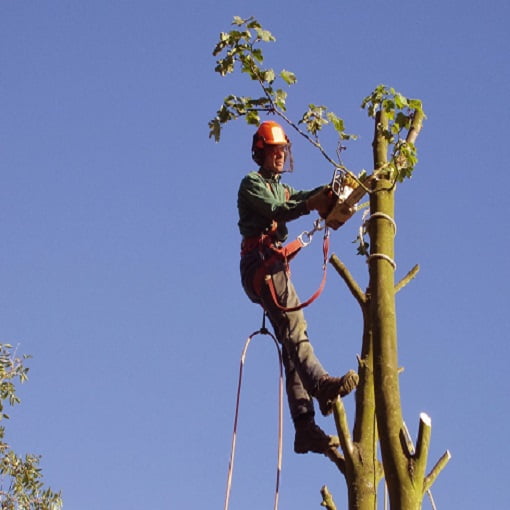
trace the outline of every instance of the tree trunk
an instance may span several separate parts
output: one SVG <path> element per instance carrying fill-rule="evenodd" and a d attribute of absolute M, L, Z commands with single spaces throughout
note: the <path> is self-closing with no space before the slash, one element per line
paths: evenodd
<path fill-rule="evenodd" d="M 370 321 L 373 330 L 374 374 L 376 414 L 384 472 L 392 510 L 420 510 L 423 493 L 419 483 L 415 485 L 412 473 L 412 459 L 409 452 L 403 450 L 403 423 L 398 375 L 398 363 L 394 273 L 395 269 L 394 254 L 394 237 L 395 233 L 394 212 L 394 203 L 395 183 L 382 173 L 382 178 L 375 182 L 370 198 L 370 209 L 371 217 L 369 221 L 370 250 L 369 263 Z M 373 145 L 375 169 L 382 168 L 387 162 L 387 151 L 388 145 L 383 132 L 387 127 L 387 120 L 383 109 L 376 117 L 376 125 Z"/>
<path fill-rule="evenodd" d="M 375 418 L 375 404 L 373 362 L 372 335 L 369 317 L 369 309 L 367 296 L 357 285 L 352 278 L 347 269 L 336 256 L 332 256 L 331 263 L 343 278 L 360 305 L 363 317 L 363 336 L 361 356 L 359 360 L 359 371 L 360 381 L 355 396 L 356 410 L 352 441 L 350 439 L 347 420 L 341 399 L 338 400 L 335 409 L 335 418 L 344 457 L 343 473 L 347 484 L 348 494 L 349 510 L 372 510 L 377 507 L 377 486 L 382 476 L 382 468 L 377 457 L 377 430 Z"/>

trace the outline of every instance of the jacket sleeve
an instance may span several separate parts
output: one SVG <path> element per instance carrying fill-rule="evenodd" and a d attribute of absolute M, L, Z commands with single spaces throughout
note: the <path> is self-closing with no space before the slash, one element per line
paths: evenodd
<path fill-rule="evenodd" d="M 301 201 L 304 200 L 306 201 L 309 197 L 323 189 L 325 186 L 323 185 L 318 187 L 311 190 L 302 191 L 296 190 L 289 186 L 286 186 L 289 191 L 291 200 Z"/>
<path fill-rule="evenodd" d="M 281 185 L 278 186 L 278 192 L 276 197 L 267 187 L 265 183 L 257 175 L 249 174 L 242 180 L 239 192 L 239 198 L 256 213 L 270 221 L 274 220 L 278 222 L 283 221 L 283 222 L 290 221 L 310 212 L 306 205 L 306 200 L 311 192 L 298 192 L 287 186 Z M 285 194 L 285 187 L 290 193 L 290 197 L 287 201 Z"/>

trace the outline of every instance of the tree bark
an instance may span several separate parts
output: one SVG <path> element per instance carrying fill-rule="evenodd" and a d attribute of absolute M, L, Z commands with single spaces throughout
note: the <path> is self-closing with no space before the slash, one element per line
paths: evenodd
<path fill-rule="evenodd" d="M 363 335 L 361 355 L 358 370 L 360 381 L 355 394 L 356 410 L 352 439 L 349 433 L 346 414 L 341 399 L 337 401 L 334 411 L 337 430 L 345 457 L 344 474 L 348 490 L 349 510 L 372 510 L 376 508 L 377 486 L 382 476 L 382 469 L 377 458 L 377 429 L 375 419 L 375 404 L 373 370 L 372 341 L 372 336 L 369 319 L 368 297 L 360 288 L 339 258 L 333 254 L 330 261 L 342 278 L 360 306 L 363 319 Z"/>
<path fill-rule="evenodd" d="M 394 195 L 395 187 L 390 175 L 383 175 L 375 183 L 370 198 L 370 218 L 368 228 L 370 239 L 369 274 L 370 304 L 370 321 L 373 329 L 374 375 L 376 414 L 384 470 L 392 510 L 413 510 L 418 508 L 414 490 L 409 485 L 410 480 L 406 461 L 403 457 L 401 443 L 401 429 L 403 423 L 398 375 L 397 335 L 395 301 L 394 264 L 394 228 L 389 219 L 394 219 Z M 374 165 L 376 170 L 386 165 L 388 145 L 384 133 L 388 123 L 383 109 L 377 113 L 373 145 Z"/>
<path fill-rule="evenodd" d="M 344 457 L 338 465 L 345 477 L 348 488 L 349 510 L 372 510 L 377 507 L 377 485 L 383 475 L 386 479 L 391 510 L 420 510 L 425 492 L 431 499 L 430 486 L 450 458 L 449 451 L 445 453 L 427 476 L 426 469 L 431 430 L 430 417 L 421 413 L 416 449 L 403 420 L 400 395 L 395 294 L 417 274 L 420 267 L 416 266 L 396 284 L 394 275 L 396 268 L 394 248 L 396 225 L 394 218 L 396 182 L 396 173 L 406 161 L 388 163 L 388 121 L 383 106 L 376 115 L 373 145 L 374 172 L 365 182 L 370 188 L 370 217 L 365 221 L 370 238 L 369 271 L 369 287 L 364 293 L 337 256 L 331 256 L 331 262 L 359 304 L 363 315 L 363 338 L 359 369 L 360 382 L 356 391 L 356 413 L 352 439 L 349 432 L 346 413 L 340 398 L 335 407 L 335 419 Z M 414 143 L 422 126 L 423 112 L 415 112 L 406 142 Z M 382 466 L 377 459 L 377 440 L 381 448 Z"/>

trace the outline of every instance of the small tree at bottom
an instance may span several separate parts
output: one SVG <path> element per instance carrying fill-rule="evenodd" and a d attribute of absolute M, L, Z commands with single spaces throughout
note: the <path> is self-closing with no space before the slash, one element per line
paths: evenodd
<path fill-rule="evenodd" d="M 27 454 L 23 457 L 17 455 L 5 441 L 5 427 L 1 424 L 0 429 L 0 509 L 5 510 L 59 510 L 63 505 L 60 493 L 53 492 L 50 488 L 44 488 L 42 471 L 39 465 L 40 457 L 32 454 Z M 13 406 L 21 402 L 16 392 L 15 382 L 22 383 L 27 380 L 28 369 L 25 365 L 26 356 L 19 357 L 10 344 L 0 344 L 0 423 L 9 418 L 5 411 L 6 405 Z"/>

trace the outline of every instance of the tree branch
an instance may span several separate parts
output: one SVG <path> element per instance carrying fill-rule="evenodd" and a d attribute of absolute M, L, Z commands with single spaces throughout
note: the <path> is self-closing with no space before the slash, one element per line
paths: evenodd
<path fill-rule="evenodd" d="M 332 159 L 326 152 L 322 146 L 318 141 L 311 138 L 307 133 L 302 130 L 292 121 L 287 117 L 283 111 L 275 102 L 268 87 L 266 87 L 264 78 L 260 74 L 257 67 L 251 62 L 252 73 L 256 76 L 259 83 L 264 92 L 265 95 L 271 106 L 273 113 L 279 116 L 287 123 L 294 128 L 297 132 L 318 149 L 325 159 L 335 167 L 346 171 L 354 177 L 359 182 L 358 178 L 343 166 Z"/>
<path fill-rule="evenodd" d="M 423 122 L 425 115 L 422 109 L 416 109 L 413 111 L 413 115 L 410 127 L 405 141 L 408 146 L 414 146 L 417 138 L 422 128 Z M 401 153 L 397 155 L 395 152 L 390 163 L 390 164 L 394 163 L 397 172 L 395 176 L 395 180 L 393 182 L 393 186 L 395 186 L 397 181 L 400 180 L 398 176 L 399 171 L 403 169 L 406 163 L 407 158 Z M 397 145 L 395 145 L 393 149 L 397 150 Z"/>
<path fill-rule="evenodd" d="M 425 413 L 420 413 L 420 421 L 418 435 L 416 444 L 415 463 L 415 480 L 424 480 L 431 435 L 431 418 Z"/>
<path fill-rule="evenodd" d="M 343 455 L 339 452 L 337 448 L 329 448 L 325 453 L 324 455 L 330 459 L 337 467 L 340 472 L 345 475 L 345 459 Z"/>
<path fill-rule="evenodd" d="M 349 458 L 352 462 L 354 450 L 352 439 L 350 434 L 348 422 L 347 417 L 343 403 L 341 398 L 338 397 L 333 408 L 336 426 L 341 446 L 345 456 Z"/>
<path fill-rule="evenodd" d="M 414 115 L 411 127 L 406 138 L 406 142 L 409 143 L 414 144 L 422 128 L 423 122 L 425 116 L 423 112 L 418 109 L 414 111 Z"/>
<path fill-rule="evenodd" d="M 451 458 L 451 453 L 447 450 L 441 457 L 424 480 L 424 492 L 429 490 L 432 485 L 439 474 L 449 461 Z"/>
<path fill-rule="evenodd" d="M 420 269 L 419 265 L 415 265 L 395 286 L 395 293 L 399 292 L 399 291 L 407 285 L 411 280 L 415 278 Z"/>
<path fill-rule="evenodd" d="M 367 298 L 365 294 L 361 289 L 346 267 L 334 253 L 330 258 L 330 262 L 338 273 L 342 278 L 351 292 L 351 293 L 358 302 L 362 308 L 367 304 Z"/>
<path fill-rule="evenodd" d="M 415 453 L 415 447 L 408 429 L 406 424 L 404 421 L 401 432 L 401 441 L 405 456 L 409 459 L 413 457 Z"/>
<path fill-rule="evenodd" d="M 321 506 L 325 507 L 329 510 L 336 510 L 337 508 L 334 501 L 332 496 L 327 487 L 327 486 L 324 485 L 321 489 L 321 493 L 323 500 L 321 503 Z"/>

